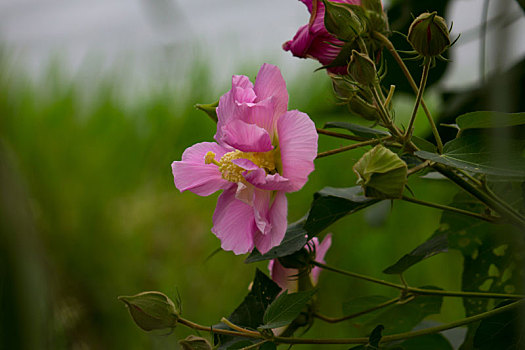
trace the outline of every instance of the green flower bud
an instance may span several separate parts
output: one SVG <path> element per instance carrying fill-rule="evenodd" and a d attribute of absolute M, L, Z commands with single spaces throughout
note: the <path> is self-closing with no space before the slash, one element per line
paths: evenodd
<path fill-rule="evenodd" d="M 324 22 L 326 30 L 338 38 L 345 41 L 351 42 L 357 38 L 365 29 L 365 25 L 360 17 L 355 12 L 350 5 L 343 3 L 337 3 L 326 0 L 322 0 L 325 6 L 325 11 Z"/>
<path fill-rule="evenodd" d="M 347 105 L 350 112 L 359 116 L 367 120 L 374 121 L 380 121 L 380 116 L 379 112 L 376 107 L 367 102 L 360 97 L 356 95 L 349 99 L 349 101 Z"/>
<path fill-rule="evenodd" d="M 377 73 L 375 65 L 373 61 L 365 54 L 360 53 L 353 49 L 351 59 L 348 66 L 348 71 L 350 75 L 354 80 L 360 84 L 367 85 L 374 84 L 377 80 Z"/>
<path fill-rule="evenodd" d="M 183 350 L 212 350 L 212 347 L 208 340 L 204 338 L 192 335 L 191 335 L 186 338 L 182 340 L 179 341 L 179 344 Z"/>
<path fill-rule="evenodd" d="M 444 52 L 451 44 L 450 39 L 449 32 L 445 21 L 442 17 L 438 16 L 436 12 L 430 13 L 423 13 L 414 20 L 411 25 L 408 32 L 408 40 L 417 53 L 424 57 L 432 57 L 437 56 Z"/>
<path fill-rule="evenodd" d="M 141 328 L 146 331 L 171 328 L 175 327 L 179 318 L 180 307 L 176 307 L 174 303 L 165 295 L 162 293 L 154 291 L 147 292 L 143 292 L 133 296 L 121 296 L 117 298 L 125 303 L 128 308 L 131 315 L 136 324 Z"/>
<path fill-rule="evenodd" d="M 352 167 L 358 178 L 357 183 L 362 186 L 366 197 L 385 199 L 394 199 L 401 198 L 405 186 L 407 182 L 407 166 L 405 162 L 400 159 L 398 155 L 381 145 L 377 145 L 371 150 L 364 154 L 360 160 Z"/>

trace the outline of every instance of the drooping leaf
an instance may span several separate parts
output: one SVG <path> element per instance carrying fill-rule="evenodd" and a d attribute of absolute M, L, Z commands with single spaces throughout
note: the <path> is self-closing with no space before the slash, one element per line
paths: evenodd
<path fill-rule="evenodd" d="M 279 296 L 275 301 L 270 304 L 265 313 L 263 319 L 264 325 L 260 326 L 259 329 L 271 329 L 281 327 L 290 324 L 300 313 L 311 298 L 316 293 L 316 289 L 290 294 L 286 291 Z"/>
<path fill-rule="evenodd" d="M 351 132 L 355 135 L 367 138 L 374 138 L 386 136 L 391 135 L 387 131 L 366 127 L 358 124 L 343 122 L 327 122 L 324 126 L 324 128 L 336 128 L 343 129 L 347 130 Z"/>
<path fill-rule="evenodd" d="M 276 297 L 281 289 L 275 282 L 258 269 L 256 269 L 256 273 L 252 285 L 250 292 L 246 296 L 243 301 L 232 313 L 227 319 L 235 324 L 245 328 L 255 329 L 259 326 L 263 324 L 263 320 L 264 314 L 267 308 Z M 224 336 L 216 336 L 214 340 L 222 345 L 219 349 L 226 349 L 239 341 L 246 340 L 245 338 Z M 229 328 L 222 323 L 213 327 L 215 328 Z"/>
<path fill-rule="evenodd" d="M 310 237 L 314 236 L 326 228 L 339 219 L 345 216 L 356 212 L 380 201 L 376 199 L 367 198 L 362 195 L 362 189 L 358 186 L 343 188 L 326 187 L 320 191 L 314 194 L 314 199 L 304 227 Z"/>
<path fill-rule="evenodd" d="M 425 151 L 420 151 L 414 152 L 418 157 L 459 169 L 465 170 L 474 173 L 499 176 L 507 178 L 525 179 L 525 159 L 524 155 L 525 145 L 525 140 L 520 140 L 509 138 L 496 138 L 485 135 L 477 130 L 469 130 L 462 133 L 461 136 L 445 144 L 442 155 Z"/>
<path fill-rule="evenodd" d="M 447 235 L 441 234 L 432 237 L 409 253 L 405 255 L 394 264 L 385 269 L 382 273 L 389 274 L 401 274 L 410 267 L 426 258 L 430 257 L 439 253 L 447 251 L 448 247 L 448 239 Z"/>
<path fill-rule="evenodd" d="M 494 349 L 503 350 L 520 350 L 525 348 L 525 339 L 523 336 L 525 333 L 525 325 L 523 322 L 523 315 L 524 309 L 522 305 L 509 310 L 482 320 L 474 335 L 473 344 L 475 350 L 490 350 Z M 499 304 L 497 308 L 507 305 L 511 302 L 506 301 Z"/>
<path fill-rule="evenodd" d="M 477 111 L 464 114 L 456 118 L 456 123 L 460 130 L 463 131 L 470 129 L 499 128 L 504 127 L 508 127 L 525 124 L 525 113 L 507 113 L 492 111 Z"/>
<path fill-rule="evenodd" d="M 293 224 L 289 225 L 283 242 L 278 246 L 271 249 L 268 253 L 261 255 L 258 251 L 254 250 L 244 262 L 249 263 L 277 258 L 289 255 L 303 248 L 309 238 L 314 237 L 337 220 L 347 215 L 351 214 L 378 202 L 380 200 L 367 198 L 361 194 L 362 190 L 359 186 L 345 188 L 339 188 L 327 187 L 314 194 L 314 199 L 312 203 L 311 208 L 306 217 Z"/>

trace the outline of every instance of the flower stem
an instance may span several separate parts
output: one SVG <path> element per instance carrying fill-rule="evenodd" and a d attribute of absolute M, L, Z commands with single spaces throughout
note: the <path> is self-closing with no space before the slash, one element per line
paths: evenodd
<path fill-rule="evenodd" d="M 398 136 L 396 137 L 402 138 L 402 134 L 400 131 L 392 121 L 392 119 L 383 102 L 379 94 L 376 86 L 369 86 L 375 101 L 378 108 L 384 124 L 392 133 L 392 134 Z"/>
<path fill-rule="evenodd" d="M 429 202 L 414 198 L 405 196 L 403 194 L 402 200 L 409 202 L 443 210 L 454 212 L 476 218 L 485 221 L 494 223 L 495 222 L 501 222 L 500 218 L 497 217 L 484 215 L 453 207 L 436 203 Z"/>
<path fill-rule="evenodd" d="M 222 316 L 221 321 L 229 327 L 237 331 L 248 334 L 256 335 L 260 335 L 260 333 L 255 331 L 248 330 L 234 324 L 226 318 Z"/>
<path fill-rule="evenodd" d="M 318 153 L 316 159 L 321 158 L 335 154 L 354 149 L 362 147 L 379 143 L 383 141 L 385 141 L 391 138 L 391 136 L 387 136 L 382 138 L 373 139 L 355 144 L 324 152 Z"/>
<path fill-rule="evenodd" d="M 325 130 L 323 129 L 317 128 L 317 133 L 338 138 L 349 139 L 349 140 L 360 141 L 365 141 L 370 139 L 368 138 L 357 136 L 344 134 Z"/>
<path fill-rule="evenodd" d="M 375 38 L 382 42 L 388 50 L 392 55 L 400 67 L 403 73 L 407 79 L 413 90 L 416 94 L 418 91 L 417 86 L 408 69 L 404 63 L 402 59 L 397 52 L 395 48 L 389 39 L 381 33 L 375 31 L 371 33 Z M 427 107 L 423 99 L 422 98 L 421 103 L 430 125 L 435 139 L 437 144 L 438 152 L 441 154 L 443 151 L 443 144 L 440 136 L 436 126 L 430 112 Z"/>
<path fill-rule="evenodd" d="M 337 318 L 335 318 L 323 315 L 318 313 L 314 313 L 314 316 L 326 322 L 331 323 L 336 323 L 344 321 L 361 316 L 362 315 L 378 310 L 384 308 L 397 302 L 402 299 L 399 297 L 392 299 L 378 305 L 362 311 L 345 316 Z"/>
<path fill-rule="evenodd" d="M 259 333 L 253 334 L 226 330 L 203 326 L 188 320 L 180 318 L 179 323 L 193 329 L 211 332 L 217 334 L 230 335 L 251 338 L 262 339 L 266 341 L 272 341 L 276 343 L 287 344 L 366 344 L 370 340 L 367 338 L 305 338 L 283 337 L 273 337 L 270 339 Z M 505 312 L 523 304 L 522 300 L 485 312 L 442 325 L 409 332 L 388 335 L 381 338 L 381 343 L 386 343 L 394 341 L 412 338 L 419 336 L 441 332 L 450 329 L 462 326 L 471 323 Z"/>
<path fill-rule="evenodd" d="M 323 264 L 316 261 L 310 261 L 311 264 L 322 268 L 328 270 L 348 276 L 387 286 L 404 291 L 407 293 L 411 293 L 419 295 L 438 295 L 452 297 L 461 297 L 484 298 L 507 299 L 521 299 L 525 298 L 525 295 L 494 293 L 477 292 L 457 291 L 438 290 L 430 289 L 416 288 L 386 281 L 369 276 L 356 273 L 344 270 Z"/>
<path fill-rule="evenodd" d="M 444 165 L 436 163 L 432 167 L 452 181 L 476 198 L 520 229 L 525 230 L 525 218 L 519 213 L 505 203 L 504 205 L 499 201 L 495 199 L 484 190 L 466 180 L 457 174 L 451 169 Z"/>
<path fill-rule="evenodd" d="M 404 137 L 405 141 L 409 140 L 411 139 L 414 127 L 414 123 L 416 118 L 418 109 L 422 99 L 423 93 L 425 89 L 429 73 L 430 67 L 430 62 L 426 62 L 424 66 L 419 87 L 417 92 L 416 99 L 412 114 L 406 131 Z"/>

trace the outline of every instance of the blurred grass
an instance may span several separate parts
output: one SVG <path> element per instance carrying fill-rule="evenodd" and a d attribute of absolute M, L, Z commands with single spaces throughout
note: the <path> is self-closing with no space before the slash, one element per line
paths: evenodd
<path fill-rule="evenodd" d="M 30 302 L 40 290 L 49 291 L 39 296 L 43 310 L 11 318 L 4 313 L 0 334 L 7 348 L 34 348 L 28 339 L 39 336 L 41 348 L 66 349 L 177 349 L 176 340 L 192 332 L 179 326 L 171 336 L 146 334 L 136 327 L 116 297 L 146 290 L 160 290 L 173 297 L 178 291 L 183 299 L 183 316 L 203 324 L 214 324 L 233 310 L 245 295 L 256 266 L 266 272 L 266 264 L 248 265 L 243 263 L 244 257 L 222 252 L 206 260 L 220 244 L 210 231 L 212 214 L 218 194 L 203 198 L 190 193 L 179 193 L 173 185 L 170 163 L 179 159 L 184 149 L 194 143 L 212 139 L 215 125 L 192 105 L 215 101 L 229 86 L 218 87 L 207 79 L 206 67 L 197 63 L 181 87 L 166 86 L 130 100 L 122 99 L 118 77 L 107 76 L 97 80 L 86 95 L 84 80 L 65 78 L 57 66 L 52 66 L 44 78 L 34 81 L 10 69 L 4 59 L 0 77 L 0 140 L 2 160 L 15 185 L 22 188 L 21 194 L 7 200 L 29 209 L 25 220 L 33 224 L 35 230 L 18 245 L 6 238 L 4 248 L 7 267 L 0 280 L 0 298 L 16 297 L 16 301 L 2 300 L 15 313 Z M 438 225 L 439 211 L 396 201 L 392 209 L 383 205 L 341 220 L 330 228 L 335 241 L 326 259 L 329 264 L 394 281 L 395 277 L 382 275 L 381 271 L 428 237 Z M 351 167 L 364 151 L 357 150 L 316 161 L 316 170 L 303 190 L 289 195 L 289 222 L 301 218 L 308 209 L 312 194 L 325 186 L 353 186 L 356 180 Z M 291 108 L 307 112 L 320 128 L 328 120 L 349 118 L 340 107 L 335 107 L 328 80 L 323 72 L 308 72 L 302 78 L 288 82 Z M 396 291 L 324 272 L 321 277 L 320 302 L 322 313 L 341 316 L 341 302 L 356 296 L 377 293 L 394 296 Z M 412 286 L 434 284 L 446 289 L 459 289 L 461 259 L 449 252 L 432 258 L 407 271 L 406 278 Z M 415 179 L 410 186 L 419 197 L 443 203 L 452 197 L 455 189 L 444 182 Z M 344 336 L 349 323 L 330 327 L 317 321 L 307 336 Z M 448 300 L 439 322 L 461 316 L 463 311 L 459 300 Z M 23 284 L 11 284 L 8 278 L 16 273 L 35 274 L 41 277 L 29 288 Z M 320 137 L 320 151 L 346 145 L 346 141 Z M 0 233 L 5 238 L 17 234 L 17 230 L 5 228 Z M 13 273 L 22 262 L 29 264 L 29 270 Z M 258 65 L 247 72 L 252 78 Z M 38 332 L 28 326 L 34 324 Z"/>

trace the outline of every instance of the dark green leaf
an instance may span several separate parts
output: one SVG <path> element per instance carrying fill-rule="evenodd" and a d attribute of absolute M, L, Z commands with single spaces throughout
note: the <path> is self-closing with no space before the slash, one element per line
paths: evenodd
<path fill-rule="evenodd" d="M 435 153 L 437 149 L 437 147 L 433 144 L 425 139 L 421 138 L 417 136 L 412 136 L 412 142 L 421 150 Z"/>
<path fill-rule="evenodd" d="M 456 118 L 456 123 L 462 132 L 468 129 L 491 128 L 508 127 L 525 124 L 525 113 L 507 113 L 491 111 L 477 111 L 464 114 Z"/>
<path fill-rule="evenodd" d="M 311 290 L 289 294 L 286 291 L 279 296 L 267 309 L 264 315 L 263 322 L 265 324 L 258 329 L 271 329 L 281 327 L 289 324 L 297 317 L 316 291 L 315 288 Z"/>
<path fill-rule="evenodd" d="M 362 190 L 360 186 L 345 188 L 340 188 L 326 187 L 320 191 L 314 194 L 314 199 L 304 227 L 310 237 L 313 237 L 339 219 L 345 216 L 356 212 L 378 202 L 380 200 L 367 198 L 361 194 Z"/>
<path fill-rule="evenodd" d="M 525 149 L 525 141 L 506 138 L 491 138 L 475 130 L 462 133 L 460 137 L 445 144 L 444 149 L 444 153 L 441 155 L 424 151 L 418 151 L 414 153 L 419 157 L 456 168 L 466 170 L 470 172 L 475 173 L 521 179 L 525 178 L 525 159 L 523 153 Z"/>
<path fill-rule="evenodd" d="M 394 264 L 385 269 L 382 273 L 391 274 L 401 274 L 410 267 L 426 258 L 430 257 L 434 255 L 442 252 L 447 251 L 448 245 L 448 240 L 447 235 L 441 234 L 432 237 L 409 253 L 405 255 Z"/>
<path fill-rule="evenodd" d="M 364 311 L 371 309 L 390 300 L 388 297 L 379 295 L 371 295 L 369 296 L 357 297 L 347 301 L 343 303 L 342 307 L 343 315 L 347 316 L 357 314 Z M 382 310 L 376 310 L 358 317 L 358 320 L 363 323 L 372 318 Z"/>
<path fill-rule="evenodd" d="M 324 128 L 335 128 L 344 129 L 349 131 L 353 133 L 354 135 L 369 138 L 374 138 L 386 136 L 390 135 L 388 132 L 381 130 L 371 128 L 356 124 L 344 122 L 327 122 L 324 126 Z"/>
<path fill-rule="evenodd" d="M 382 333 L 384 329 L 384 326 L 382 325 L 377 325 L 372 331 L 369 338 L 369 346 L 376 349 L 379 348 L 379 343 L 382 337 Z"/>
<path fill-rule="evenodd" d="M 266 342 L 260 346 L 259 350 L 276 350 L 277 348 L 276 344 L 272 342 Z"/>
<path fill-rule="evenodd" d="M 263 324 L 263 316 L 268 306 L 276 297 L 281 290 L 279 286 L 257 268 L 255 277 L 250 291 L 244 299 L 242 303 L 238 306 L 228 318 L 231 322 L 242 327 L 254 329 Z M 225 336 L 216 336 L 216 340 L 221 343 L 221 349 L 225 349 L 237 342 L 246 339 L 240 338 L 236 338 Z M 227 328 L 222 324 L 213 327 L 215 328 Z"/>
<path fill-rule="evenodd" d="M 401 344 L 400 343 L 396 349 L 409 350 L 453 350 L 453 348 L 449 341 L 443 336 L 440 334 L 429 334 L 405 340 Z"/>
<path fill-rule="evenodd" d="M 517 307 L 482 320 L 474 336 L 473 342 L 475 350 L 490 350 L 494 349 L 503 350 L 520 350 L 525 348 L 525 339 L 523 336 L 525 333 L 525 326 L 523 322 L 523 307 Z M 511 302 L 505 301 L 497 306 L 497 308 L 501 307 Z"/>
<path fill-rule="evenodd" d="M 304 247 L 307 242 L 307 232 L 303 227 L 306 220 L 305 218 L 295 223 L 289 225 L 284 238 L 280 245 L 273 248 L 270 251 L 263 255 L 255 249 L 252 252 L 246 259 L 244 263 L 251 263 L 259 261 L 268 260 L 292 254 Z"/>
<path fill-rule="evenodd" d="M 405 303 L 397 303 L 352 319 L 355 329 L 355 335 L 360 336 L 367 336 L 379 323 L 385 327 L 383 334 L 394 334 L 409 331 L 417 325 L 426 317 L 432 314 L 436 314 L 440 312 L 442 301 L 442 296 L 417 296 L 416 298 Z M 385 297 L 377 296 L 367 297 L 359 298 L 344 304 L 343 309 L 345 315 L 352 314 L 379 305 L 390 299 Z M 437 288 L 428 286 L 422 288 L 435 289 Z"/>

